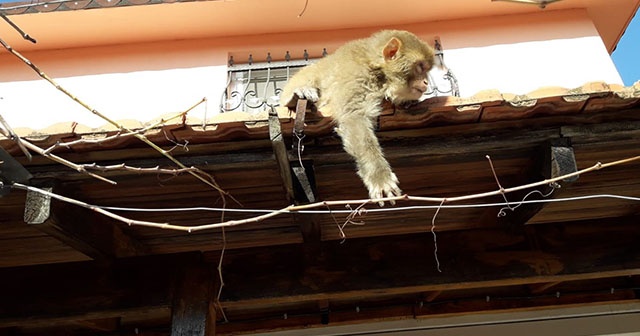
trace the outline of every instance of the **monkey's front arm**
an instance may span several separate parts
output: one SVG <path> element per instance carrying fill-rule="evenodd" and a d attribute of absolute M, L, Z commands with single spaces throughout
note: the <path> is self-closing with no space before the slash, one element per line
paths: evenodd
<path fill-rule="evenodd" d="M 352 114 L 350 115 L 343 115 L 338 118 L 338 126 L 336 130 L 341 137 L 345 151 L 355 158 L 358 170 L 358 173 L 368 190 L 370 198 L 374 199 L 384 197 L 400 196 L 402 192 L 398 186 L 398 180 L 384 156 L 377 138 L 374 131 L 373 122 L 371 119 L 360 114 Z M 384 202 L 379 202 L 380 207 L 384 205 Z M 391 204 L 396 203 L 392 201 Z"/>

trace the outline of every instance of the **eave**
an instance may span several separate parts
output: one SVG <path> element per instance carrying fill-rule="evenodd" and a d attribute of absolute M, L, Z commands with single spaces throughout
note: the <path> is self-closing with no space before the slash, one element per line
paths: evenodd
<path fill-rule="evenodd" d="M 512 312 L 601 304 L 637 303 L 640 269 L 639 230 L 640 208 L 637 201 L 601 198 L 569 202 L 525 205 L 498 218 L 499 207 L 443 209 L 434 220 L 434 208 L 364 213 L 355 219 L 365 224 L 345 226 L 345 243 L 337 226 L 344 221 L 346 214 L 286 214 L 266 220 L 227 228 L 223 275 L 226 283 L 219 303 L 229 320 L 226 324 L 218 311 L 217 334 L 223 334 L 329 326 L 401 319 L 422 319 L 478 313 Z M 191 292 L 181 286 L 215 284 L 215 276 L 191 279 L 189 273 L 216 269 L 224 243 L 219 229 L 192 233 L 124 225 L 94 212 L 55 201 L 49 209 L 50 219 L 40 224 L 24 224 L 25 192 L 15 189 L 0 202 L 0 271 L 1 279 L 0 326 L 24 334 L 72 328 L 104 334 L 140 325 L 153 326 L 149 335 L 168 335 L 175 303 Z M 489 91 L 470 98 L 433 98 L 405 110 L 388 105 L 379 121 L 378 137 L 407 195 L 449 197 L 496 190 L 498 186 L 485 156 L 490 155 L 500 182 L 506 188 L 544 179 L 557 141 L 570 145 L 579 169 L 640 155 L 640 88 L 592 83 L 573 89 L 549 88 L 519 96 Z M 267 123 L 226 122 L 206 127 L 178 124 L 148 132 L 149 139 L 167 149 L 189 140 L 188 151 L 172 151 L 187 166 L 197 166 L 213 174 L 222 187 L 242 203 L 242 208 L 229 200 L 228 208 L 279 209 L 290 204 L 273 150 Z M 221 206 L 218 193 L 187 174 L 166 178 L 123 170 L 105 174 L 119 183 L 114 187 L 38 157 L 29 163 L 6 138 L 1 144 L 34 175 L 33 185 L 52 186 L 54 192 L 98 205 L 153 208 L 166 207 Z M 366 194 L 349 157 L 341 148 L 330 117 L 317 116 L 306 120 L 303 160 L 312 166 L 316 194 L 320 200 L 362 199 Z M 563 182 L 550 198 L 611 194 L 640 197 L 640 160 L 583 174 L 574 182 Z M 126 164 L 137 166 L 170 166 L 166 160 L 134 139 L 125 138 L 114 142 L 58 149 L 54 152 L 77 163 Z M 219 212 L 125 213 L 132 218 L 186 225 L 220 222 Z M 33 141 L 43 147 L 82 136 L 69 132 Z M 437 271 L 430 225 L 434 221 L 442 273 Z M 292 142 L 292 119 L 280 119 L 288 149 Z M 521 200 L 528 191 L 506 195 L 511 202 Z M 226 220 L 253 216 L 227 211 Z M 475 202 L 501 202 L 503 197 L 495 196 Z M 397 206 L 426 204 L 402 201 Z M 44 277 L 48 286 L 37 286 Z"/>
<path fill-rule="evenodd" d="M 194 1 L 137 5 L 114 5 L 108 1 L 78 1 L 77 10 L 62 10 L 68 6 L 62 5 L 54 12 L 36 13 L 31 8 L 22 15 L 10 15 L 13 20 L 40 41 L 36 46 L 20 40 L 8 25 L 0 25 L 0 36 L 19 50 L 45 50 L 104 45 L 126 44 L 153 41 L 164 41 L 257 35 L 405 25 L 415 23 L 453 20 L 540 12 L 538 7 L 510 3 L 488 2 L 468 0 L 455 2 L 419 3 L 408 0 L 401 0 L 392 6 L 383 0 L 368 1 L 364 7 L 359 3 L 333 0 L 311 3 L 301 17 L 303 1 L 297 7 L 286 1 Z M 638 7 L 640 0 L 616 0 L 604 2 L 596 0 L 565 0 L 548 6 L 545 11 L 582 8 L 588 11 L 608 50 L 612 52 Z M 359 14 L 355 20 L 352 13 Z"/>

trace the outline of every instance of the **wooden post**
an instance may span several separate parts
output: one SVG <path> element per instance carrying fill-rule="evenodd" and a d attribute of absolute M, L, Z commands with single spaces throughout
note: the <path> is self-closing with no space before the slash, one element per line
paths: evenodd
<path fill-rule="evenodd" d="M 185 267 L 183 276 L 179 277 L 174 294 L 172 316 L 171 336 L 211 336 L 215 335 L 216 312 L 213 303 L 214 284 L 213 269 L 205 267 L 205 265 L 200 263 L 191 263 Z"/>

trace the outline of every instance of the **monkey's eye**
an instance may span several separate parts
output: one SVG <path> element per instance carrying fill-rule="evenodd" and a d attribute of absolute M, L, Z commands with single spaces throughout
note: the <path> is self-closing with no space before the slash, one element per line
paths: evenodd
<path fill-rule="evenodd" d="M 426 68 L 424 63 L 422 62 L 418 62 L 416 66 L 416 70 L 418 74 L 422 74 L 426 72 Z"/>

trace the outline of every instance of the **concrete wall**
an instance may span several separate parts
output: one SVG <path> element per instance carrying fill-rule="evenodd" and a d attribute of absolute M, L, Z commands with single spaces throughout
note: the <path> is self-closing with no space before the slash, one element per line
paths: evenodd
<path fill-rule="evenodd" d="M 116 120 L 132 119 L 143 122 L 171 113 L 183 111 L 205 96 L 209 102 L 190 113 L 193 120 L 213 117 L 217 112 L 226 82 L 226 64 L 231 53 L 237 62 L 242 62 L 251 53 L 256 61 L 261 61 L 269 51 L 275 59 L 284 57 L 285 51 L 290 51 L 293 57 L 301 57 L 304 49 L 308 49 L 312 56 L 319 56 L 324 47 L 330 52 L 347 40 L 366 36 L 382 27 L 362 29 L 173 41 L 161 41 L 133 44 L 30 52 L 24 54 L 68 90 L 101 112 Z M 598 33 L 585 10 L 561 10 L 529 14 L 422 23 L 390 27 L 411 30 L 428 42 L 439 36 L 445 51 L 445 61 L 458 78 L 462 96 L 470 96 L 482 90 L 497 89 L 503 92 L 522 94 L 544 86 L 576 87 L 593 80 L 620 84 L 622 81 Z M 0 112 L 14 128 L 42 129 L 57 123 L 65 123 L 61 128 L 48 131 L 62 132 L 73 122 L 93 128 L 100 127 L 106 123 L 85 110 L 42 80 L 30 69 L 13 56 L 3 52 L 0 59 Z"/>

